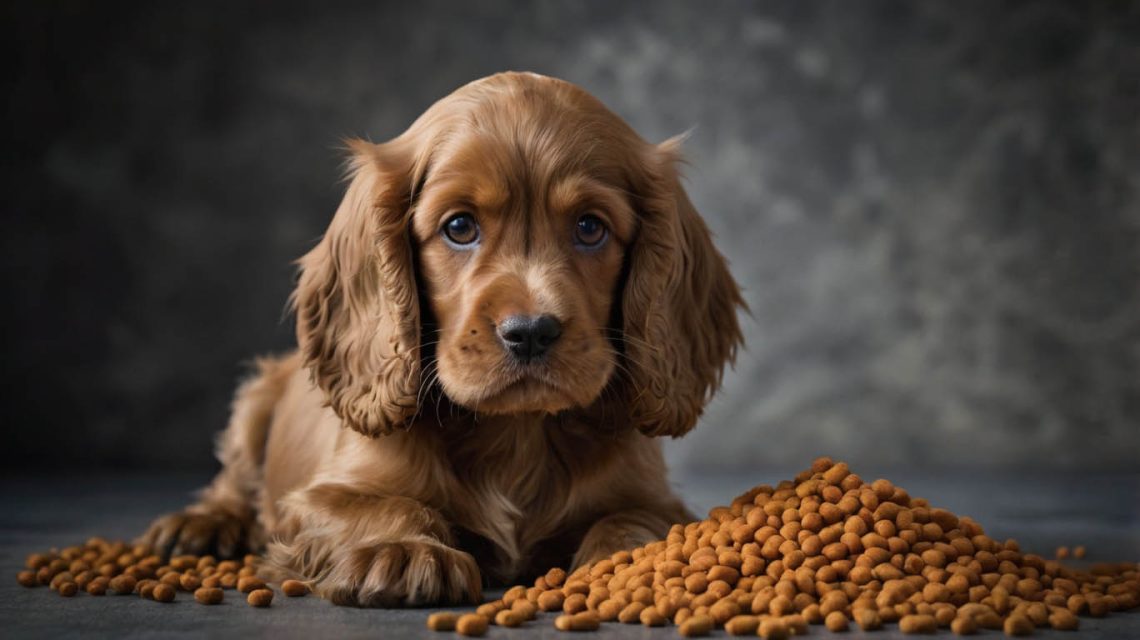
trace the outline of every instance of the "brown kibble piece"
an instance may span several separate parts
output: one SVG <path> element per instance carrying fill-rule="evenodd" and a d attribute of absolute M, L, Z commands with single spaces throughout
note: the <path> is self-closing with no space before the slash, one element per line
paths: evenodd
<path fill-rule="evenodd" d="M 544 577 L 546 583 L 549 587 L 556 588 L 561 587 L 565 582 L 567 575 L 564 569 L 555 567 L 549 570 Z"/>
<path fill-rule="evenodd" d="M 456 622 L 455 629 L 458 634 L 466 636 L 482 636 L 487 632 L 489 624 L 489 620 L 484 616 L 476 614 L 465 614 L 460 616 Z"/>
<path fill-rule="evenodd" d="M 712 618 L 706 615 L 692 615 L 679 624 L 679 634 L 684 637 L 693 637 L 706 636 L 710 634 L 713 628 L 713 622 Z"/>
<path fill-rule="evenodd" d="M 29 588 L 38 586 L 39 584 L 37 580 L 35 571 L 31 570 L 23 570 L 18 573 L 17 577 L 18 583 L 22 586 Z"/>
<path fill-rule="evenodd" d="M 435 631 L 454 631 L 459 618 L 460 614 L 453 612 L 436 612 L 428 616 L 427 623 L 427 629 Z"/>
<path fill-rule="evenodd" d="M 522 614 L 511 609 L 503 609 L 495 615 L 494 620 L 496 625 L 504 627 L 519 627 L 525 620 Z"/>
<path fill-rule="evenodd" d="M 111 579 L 109 583 L 109 588 L 118 595 L 125 595 L 133 593 L 135 587 L 137 583 L 136 579 L 128 575 L 120 575 Z"/>
<path fill-rule="evenodd" d="M 151 598 L 155 601 L 163 603 L 169 603 L 174 601 L 176 593 L 174 587 L 168 584 L 160 583 L 153 587 Z"/>
<path fill-rule="evenodd" d="M 731 618 L 724 626 L 725 630 L 729 635 L 740 636 L 750 636 L 756 634 L 760 621 L 760 617 L 753 615 L 741 615 Z"/>
<path fill-rule="evenodd" d="M 1081 545 L 1077 545 L 1073 550 L 1073 557 L 1079 559 L 1083 559 L 1086 555 L 1087 551 L 1085 546 Z"/>
<path fill-rule="evenodd" d="M 543 611 L 558 611 L 562 609 L 565 599 L 562 593 L 556 590 L 542 592 L 538 597 L 537 603 L 537 607 Z"/>
<path fill-rule="evenodd" d="M 1048 616 L 1048 622 L 1053 629 L 1062 630 L 1075 630 L 1079 628 L 1079 622 L 1077 617 L 1071 612 L 1066 609 L 1061 608 L 1057 608 Z"/>
<path fill-rule="evenodd" d="M 880 629 L 882 626 L 882 622 L 877 610 L 870 608 L 862 608 L 854 611 L 854 619 L 857 625 L 863 630 L 867 631 Z"/>
<path fill-rule="evenodd" d="M 201 581 L 197 576 L 186 573 L 181 576 L 180 582 L 180 586 L 183 591 L 190 592 L 196 591 L 201 585 Z"/>
<path fill-rule="evenodd" d="M 62 583 L 58 586 L 57 590 L 60 596 L 67 597 L 73 597 L 78 591 L 78 585 L 72 581 Z"/>
<path fill-rule="evenodd" d="M 250 591 L 247 597 L 247 602 L 250 606 L 262 608 L 270 606 L 273 598 L 273 591 L 265 588 L 261 588 Z"/>
<path fill-rule="evenodd" d="M 105 595 L 109 582 L 105 577 L 100 577 L 94 579 L 88 583 L 86 589 L 87 593 L 93 596 L 101 596 Z"/>
<path fill-rule="evenodd" d="M 841 611 L 832 611 L 826 615 L 824 622 L 827 629 L 833 632 L 840 632 L 848 630 L 849 622 L 847 616 Z"/>
<path fill-rule="evenodd" d="M 238 579 L 237 584 L 238 591 L 242 593 L 250 593 L 256 590 L 261 590 L 266 588 L 265 582 L 256 576 L 245 576 Z"/>
<path fill-rule="evenodd" d="M 49 588 L 56 591 L 61 583 L 68 582 L 74 582 L 74 577 L 69 571 L 63 571 L 53 576 L 49 584 Z"/>
<path fill-rule="evenodd" d="M 305 583 L 298 580 L 290 579 L 281 583 L 281 591 L 288 597 L 299 597 L 304 596 L 309 593 L 309 587 Z"/>
<path fill-rule="evenodd" d="M 781 618 L 770 617 L 761 620 L 758 630 L 758 635 L 766 640 L 785 640 L 789 635 L 789 630 L 787 626 Z M 833 631 L 841 631 L 847 628 L 842 629 L 833 629 Z"/>
<path fill-rule="evenodd" d="M 507 608 L 501 599 L 493 601 L 487 602 L 477 607 L 475 613 L 484 617 L 490 621 L 500 611 Z"/>
<path fill-rule="evenodd" d="M 906 634 L 927 634 L 936 633 L 938 626 L 934 617 L 930 615 L 925 615 L 918 614 L 903 616 L 899 621 L 899 627 L 902 632 Z"/>
<path fill-rule="evenodd" d="M 644 626 L 651 627 L 664 626 L 666 622 L 666 619 L 664 615 L 660 613 L 656 607 L 646 607 L 641 612 L 639 617 L 640 621 Z"/>
<path fill-rule="evenodd" d="M 952 632 L 958 635 L 971 635 L 976 633 L 978 629 L 978 625 L 973 618 L 960 616 L 954 619 L 951 623 L 950 627 Z"/>
<path fill-rule="evenodd" d="M 1009 636 L 1018 636 L 1031 635 L 1035 629 L 1035 625 L 1028 617 L 1018 614 L 1014 614 L 1005 619 L 1003 626 L 1004 633 Z"/>
<path fill-rule="evenodd" d="M 518 599 L 511 606 L 511 610 L 515 611 L 522 615 L 524 620 L 534 620 L 537 614 L 538 608 L 535 604 L 523 599 Z"/>
<path fill-rule="evenodd" d="M 161 582 L 151 579 L 140 581 L 136 586 L 135 592 L 145 599 L 152 599 L 153 595 L 153 589 Z"/>
<path fill-rule="evenodd" d="M 555 628 L 561 631 L 593 631 L 598 629 L 600 625 L 600 621 L 595 613 L 587 611 L 574 614 L 566 614 L 556 617 L 554 624 Z"/>
<path fill-rule="evenodd" d="M 224 593 L 222 589 L 214 587 L 201 587 L 194 592 L 194 598 L 198 603 L 206 605 L 212 605 L 221 603 L 224 597 Z"/>

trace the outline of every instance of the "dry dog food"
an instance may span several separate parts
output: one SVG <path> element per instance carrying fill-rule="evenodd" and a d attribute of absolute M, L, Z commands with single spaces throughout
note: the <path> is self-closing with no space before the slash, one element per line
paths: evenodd
<path fill-rule="evenodd" d="M 265 588 L 259 588 L 253 590 L 248 593 L 247 602 L 250 606 L 262 608 L 270 606 L 274 595 L 272 590 Z"/>
<path fill-rule="evenodd" d="M 222 589 L 214 587 L 202 587 L 194 591 L 195 600 L 201 604 L 209 605 L 220 604 L 224 598 L 224 593 Z"/>
<path fill-rule="evenodd" d="M 488 628 L 489 621 L 485 616 L 476 614 L 466 614 L 459 616 L 455 624 L 455 629 L 459 634 L 469 636 L 481 636 L 485 634 Z"/>
<path fill-rule="evenodd" d="M 225 560 L 220 562 L 212 556 L 178 555 L 166 561 L 144 546 L 93 538 L 85 544 L 28 556 L 24 568 L 17 576 L 19 584 L 31 588 L 46 585 L 64 597 L 72 597 L 82 590 L 93 596 L 137 594 L 141 598 L 163 603 L 176 601 L 178 592 L 191 593 L 199 604 L 208 605 L 221 603 L 224 598 L 223 589 L 241 588 L 251 606 L 269 606 L 273 598 L 273 592 L 266 583 L 255 575 L 260 558 L 251 554 L 240 560 Z M 291 597 L 305 596 L 310 590 L 302 581 L 286 580 L 281 589 Z"/>
<path fill-rule="evenodd" d="M 512 586 L 500 600 L 482 604 L 475 613 L 489 624 L 517 602 L 530 602 L 538 610 L 560 613 L 554 627 L 566 631 L 593 631 L 602 621 L 655 626 L 672 621 L 684 637 L 703 636 L 722 626 L 728 634 L 780 638 L 803 634 L 810 623 L 841 633 L 853 622 L 868 632 L 896 622 L 904 634 L 930 634 L 943 627 L 963 636 L 984 629 L 1004 630 L 1007 635 L 1026 635 L 1038 628 L 1077 629 L 1077 615 L 1099 616 L 1140 606 L 1140 567 L 1135 563 L 1099 564 L 1081 571 L 1021 550 L 1016 541 L 991 539 L 977 522 L 937 508 L 882 479 L 867 484 L 843 463 L 822 457 L 792 481 L 755 487 L 726 506 L 713 509 L 706 520 L 673 526 L 666 539 L 616 554 L 570 573 L 555 568 L 530 586 Z M 1083 558 L 1085 548 L 1077 546 L 1071 555 Z"/>
<path fill-rule="evenodd" d="M 1002 630 L 1009 635 L 1028 635 L 1038 628 L 1078 629 L 1078 616 L 1098 617 L 1140 606 L 1140 567 L 1135 563 L 1098 564 L 1081 571 L 1021 550 L 1015 540 L 995 541 L 975 521 L 932 506 L 886 480 L 865 483 L 843 463 L 821 458 L 792 481 L 755 487 L 701 521 L 673 526 L 665 539 L 606 558 L 568 574 L 561 568 L 552 569 L 530 586 L 512 586 L 501 599 L 483 604 L 473 613 L 431 613 L 427 628 L 479 637 L 493 623 L 505 627 L 525 626 L 540 611 L 558 613 L 553 626 L 562 631 L 593 631 L 604 622 L 658 626 L 673 623 L 682 637 L 706 636 L 719 627 L 731 634 L 777 639 L 805 633 L 809 624 L 843 632 L 852 622 L 868 632 L 896 622 L 904 633 L 931 633 L 943 627 L 963 636 L 984 629 Z M 196 601 L 205 605 L 221 603 L 225 589 L 240 589 L 251 606 L 270 607 L 275 593 L 256 575 L 259 558 L 251 555 L 235 561 L 181 554 L 165 561 L 146 547 L 92 538 L 86 544 L 29 556 L 16 581 L 26 587 L 48 586 L 62 596 L 132 594 L 159 602 L 174 602 L 178 592 L 193 593 Z M 288 579 L 280 587 L 288 597 L 304 596 L 310 590 L 304 582 Z M 1056 557 L 1085 557 L 1084 546 L 1057 550 Z"/>
<path fill-rule="evenodd" d="M 305 583 L 298 580 L 286 580 L 281 583 L 282 592 L 288 597 L 300 597 L 305 595 L 309 592 L 309 588 Z"/>
<path fill-rule="evenodd" d="M 427 623 L 428 630 L 441 631 L 454 631 L 460 614 L 452 612 L 437 612 L 428 616 Z"/>

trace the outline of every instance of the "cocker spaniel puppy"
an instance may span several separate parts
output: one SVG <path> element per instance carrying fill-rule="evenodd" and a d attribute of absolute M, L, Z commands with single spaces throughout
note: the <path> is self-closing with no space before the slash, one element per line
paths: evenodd
<path fill-rule="evenodd" d="M 658 436 L 681 436 L 693 427 L 741 340 L 735 310 L 743 305 L 739 290 L 678 179 L 676 141 L 651 146 L 597 100 L 570 83 L 529 73 L 502 73 L 468 84 L 432 106 L 401 135 L 385 143 L 351 142 L 351 184 L 324 237 L 301 261 L 294 299 L 298 352 L 259 361 L 256 375 L 240 387 L 218 449 L 223 468 L 194 505 L 156 521 L 142 539 L 164 553 L 233 553 L 264 548 L 273 572 L 306 578 L 320 595 L 340 604 L 371 606 L 479 601 L 483 585 L 518 579 L 557 566 L 572 567 L 664 536 L 671 524 L 692 519 L 668 485 Z"/>

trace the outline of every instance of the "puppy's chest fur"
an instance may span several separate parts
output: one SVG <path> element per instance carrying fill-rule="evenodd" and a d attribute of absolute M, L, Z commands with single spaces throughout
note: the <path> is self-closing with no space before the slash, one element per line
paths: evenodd
<path fill-rule="evenodd" d="M 583 453 L 600 454 L 597 439 L 584 437 L 574 425 L 561 424 L 555 419 L 538 416 L 505 416 L 480 419 L 479 423 L 471 425 L 464 435 L 449 442 L 447 458 L 455 482 L 444 513 L 459 529 L 461 546 L 469 546 L 482 567 L 498 580 L 511 580 L 525 574 L 540 562 L 566 564 L 558 555 L 571 553 L 586 527 L 578 525 L 602 507 L 600 498 L 580 495 L 582 475 L 599 472 L 582 465 Z"/>

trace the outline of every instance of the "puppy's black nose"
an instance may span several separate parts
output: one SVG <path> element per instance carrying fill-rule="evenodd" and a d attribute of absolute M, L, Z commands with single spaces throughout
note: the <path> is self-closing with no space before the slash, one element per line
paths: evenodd
<path fill-rule="evenodd" d="M 535 317 L 514 315 L 508 317 L 499 324 L 497 331 L 499 338 L 508 351 L 519 360 L 524 362 L 543 356 L 562 333 L 562 326 L 558 319 L 551 315 L 543 315 Z"/>

